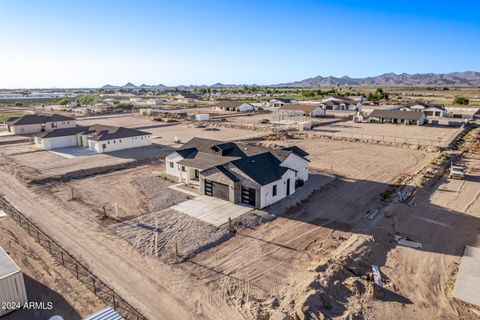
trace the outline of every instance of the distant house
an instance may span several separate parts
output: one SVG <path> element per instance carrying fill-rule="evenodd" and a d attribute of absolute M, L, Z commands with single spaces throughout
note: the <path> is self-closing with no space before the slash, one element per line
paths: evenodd
<path fill-rule="evenodd" d="M 351 99 L 341 96 L 332 96 L 321 100 L 322 107 L 323 107 L 327 110 L 353 111 L 361 111 L 362 109 L 362 102 Z"/>
<path fill-rule="evenodd" d="M 80 103 L 77 101 L 72 101 L 68 102 L 66 106 L 70 108 L 75 108 L 80 106 Z"/>
<path fill-rule="evenodd" d="M 422 111 L 426 116 L 433 117 L 443 117 L 443 116 L 445 112 L 445 107 L 441 105 L 436 104 L 420 103 L 414 103 L 416 104 L 412 104 L 401 107 L 400 110 L 405 111 Z"/>
<path fill-rule="evenodd" d="M 275 99 L 271 99 L 269 103 L 269 106 L 275 108 L 279 108 L 287 104 L 296 104 L 297 102 L 297 101 L 292 99 L 278 98 L 273 98 Z"/>
<path fill-rule="evenodd" d="M 197 100 L 200 99 L 200 96 L 196 94 L 192 93 L 182 93 L 174 96 L 174 99 L 182 103 L 193 103 Z"/>
<path fill-rule="evenodd" d="M 150 133 L 128 128 L 120 127 L 116 127 L 97 124 L 90 126 L 79 126 L 71 128 L 58 129 L 53 131 L 38 133 L 34 135 L 35 144 L 45 150 L 58 148 L 78 146 L 86 148 L 97 153 L 103 153 L 151 145 L 151 135 Z"/>
<path fill-rule="evenodd" d="M 41 132 L 47 132 L 63 128 L 71 128 L 76 126 L 76 122 L 75 118 L 70 117 L 59 114 L 32 114 L 28 115 L 25 115 L 21 117 L 15 117 L 7 119 L 5 123 L 8 131 L 17 134 L 31 134 Z"/>
<path fill-rule="evenodd" d="M 318 104 L 285 104 L 277 110 L 274 112 L 279 113 L 284 113 L 290 115 L 300 115 L 312 117 L 318 117 L 325 116 L 326 112 L 327 111 Z"/>
<path fill-rule="evenodd" d="M 252 104 L 244 102 L 238 101 L 224 101 L 217 103 L 213 108 L 217 110 L 228 111 L 243 112 L 247 112 L 255 110 L 254 106 Z"/>
<path fill-rule="evenodd" d="M 372 122 L 377 122 L 382 123 L 386 122 L 396 124 L 422 125 L 426 122 L 426 117 L 424 113 L 420 111 L 412 111 L 390 110 L 375 110 L 368 116 Z"/>
<path fill-rule="evenodd" d="M 225 142 L 198 138 L 194 138 L 166 157 L 166 170 L 168 176 L 186 184 L 199 186 L 201 194 L 219 198 L 234 203 L 242 203 L 258 208 L 264 208 L 294 193 L 297 186 L 296 180 L 308 181 L 308 153 L 297 147 L 278 149 L 273 149 L 232 142 Z"/>

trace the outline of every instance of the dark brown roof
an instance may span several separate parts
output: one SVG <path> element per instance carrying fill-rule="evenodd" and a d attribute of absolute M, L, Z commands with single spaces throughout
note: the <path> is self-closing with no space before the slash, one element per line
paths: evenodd
<path fill-rule="evenodd" d="M 21 117 L 11 120 L 6 121 L 11 125 L 22 125 L 39 124 L 43 124 L 48 122 L 63 121 L 71 121 L 76 119 L 71 117 L 70 117 L 59 114 L 32 114 L 28 115 L 25 115 Z"/>
<path fill-rule="evenodd" d="M 41 138 L 49 138 L 67 136 L 75 135 L 80 133 L 89 135 L 89 140 L 100 141 L 118 139 L 138 136 L 142 136 L 151 135 L 150 133 L 134 129 L 96 124 L 88 127 L 76 126 L 78 127 L 58 129 L 52 131 L 39 133 L 34 135 Z"/>
<path fill-rule="evenodd" d="M 249 104 L 249 105 L 251 104 L 246 102 L 240 101 L 224 101 L 217 103 L 215 106 L 218 108 L 227 109 L 225 108 L 235 109 L 242 105 L 243 104 Z"/>
<path fill-rule="evenodd" d="M 415 120 L 417 121 L 421 119 L 424 114 L 423 112 L 415 111 L 410 111 L 390 110 L 374 110 L 370 115 L 369 117 L 388 119 L 396 119 Z"/>

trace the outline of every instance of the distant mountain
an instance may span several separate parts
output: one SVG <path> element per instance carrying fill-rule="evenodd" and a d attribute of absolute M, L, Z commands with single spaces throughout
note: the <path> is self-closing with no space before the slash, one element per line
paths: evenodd
<path fill-rule="evenodd" d="M 116 86 L 108 84 L 101 87 L 103 89 L 121 89 L 119 88 L 128 89 L 159 89 L 166 88 L 166 86 L 162 84 L 155 85 L 151 85 L 143 84 L 139 86 L 137 86 L 130 82 L 129 82 L 122 86 Z"/>
<path fill-rule="evenodd" d="M 404 73 L 400 74 L 392 73 L 386 73 L 375 77 L 357 78 L 352 78 L 345 76 L 339 78 L 330 76 L 326 77 L 318 76 L 299 81 L 279 84 L 277 86 L 307 87 L 322 86 L 350 85 L 355 86 L 480 86 L 480 72 L 468 71 L 464 72 L 458 72 L 443 74 L 436 74 L 432 73 L 422 74 L 410 74 Z"/>

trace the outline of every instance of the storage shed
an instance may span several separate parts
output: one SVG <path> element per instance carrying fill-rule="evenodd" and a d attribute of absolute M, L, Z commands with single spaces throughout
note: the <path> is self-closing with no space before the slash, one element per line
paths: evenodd
<path fill-rule="evenodd" d="M 27 302 L 27 296 L 24 281 L 23 274 L 20 269 L 16 264 L 0 246 L 0 302 L 4 304 L 0 307 L 0 317 L 21 307 Z"/>

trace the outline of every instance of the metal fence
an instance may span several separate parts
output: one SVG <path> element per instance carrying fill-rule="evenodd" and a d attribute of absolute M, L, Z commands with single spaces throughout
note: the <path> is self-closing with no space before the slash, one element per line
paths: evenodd
<path fill-rule="evenodd" d="M 413 138 L 393 136 L 370 134 L 339 131 L 325 131 L 316 129 L 318 130 L 314 130 L 316 136 L 320 136 L 336 138 L 341 139 L 356 139 L 361 140 L 382 142 L 386 143 L 403 144 L 415 145 L 424 146 L 428 146 L 445 147 L 449 143 L 443 140 L 424 139 L 420 138 Z"/>
<path fill-rule="evenodd" d="M 126 319 L 131 320 L 145 320 L 148 318 L 145 317 L 121 297 L 110 287 L 91 272 L 85 265 L 81 263 L 47 235 L 39 228 L 8 202 L 7 200 L 0 196 L 0 209 L 9 215 L 31 236 L 55 258 L 60 263 L 90 290 L 98 297 L 106 303 L 111 306 Z"/>

